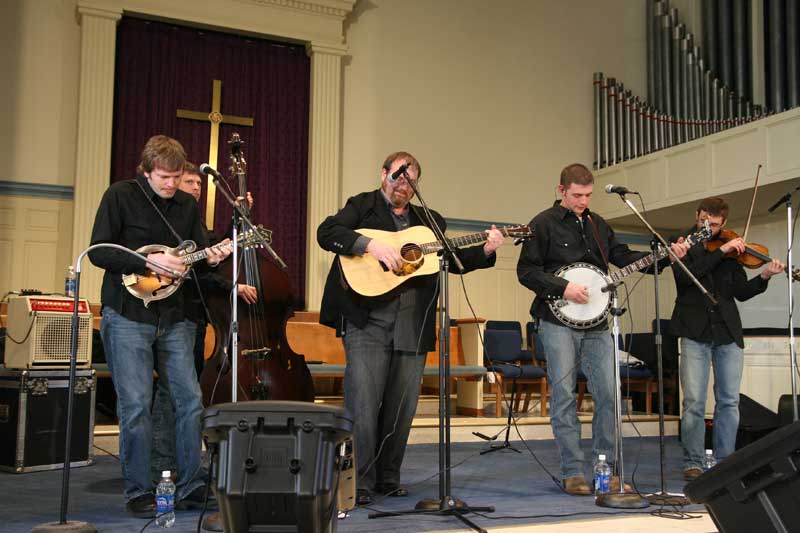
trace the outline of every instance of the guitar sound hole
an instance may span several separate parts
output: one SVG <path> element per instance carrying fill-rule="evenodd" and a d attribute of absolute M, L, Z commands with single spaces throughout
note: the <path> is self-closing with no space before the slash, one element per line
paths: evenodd
<path fill-rule="evenodd" d="M 403 261 L 401 269 L 394 273 L 399 276 L 406 276 L 414 273 L 421 267 L 424 261 L 424 255 L 421 249 L 418 245 L 411 243 L 401 246 L 400 254 Z"/>

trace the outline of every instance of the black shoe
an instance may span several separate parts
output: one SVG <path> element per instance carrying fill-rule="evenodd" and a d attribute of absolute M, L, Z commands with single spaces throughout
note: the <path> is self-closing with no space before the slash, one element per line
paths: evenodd
<path fill-rule="evenodd" d="M 357 489 L 356 500 L 356 506 L 363 506 L 368 505 L 372 503 L 372 498 L 368 490 L 364 489 Z"/>
<path fill-rule="evenodd" d="M 206 487 L 204 486 L 199 486 L 179 501 L 176 506 L 176 510 L 201 509 L 204 507 Z M 207 510 L 217 508 L 217 504 L 212 492 L 209 491 L 208 500 L 206 507 Z"/>
<path fill-rule="evenodd" d="M 393 497 L 406 497 L 409 493 L 407 489 L 398 485 L 384 485 L 376 488 L 376 491 L 386 496 Z"/>
<path fill-rule="evenodd" d="M 128 514 L 136 518 L 151 519 L 156 516 L 156 504 L 154 495 L 151 493 L 146 493 L 130 500 L 126 504 L 126 510 Z"/>

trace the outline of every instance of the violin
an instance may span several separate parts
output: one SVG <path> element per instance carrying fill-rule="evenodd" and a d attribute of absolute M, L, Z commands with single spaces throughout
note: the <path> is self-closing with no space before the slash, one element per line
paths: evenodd
<path fill-rule="evenodd" d="M 761 164 L 758 164 L 757 168 L 751 201 L 742 238 L 745 242 L 745 249 L 743 254 L 734 249 L 726 253 L 725 257 L 735 258 L 739 264 L 744 267 L 752 269 L 759 268 L 765 264 L 773 260 L 769 255 L 769 251 L 767 247 L 756 243 L 751 243 L 747 242 L 747 234 L 752 217 L 757 193 Z M 705 243 L 706 249 L 710 252 L 716 251 L 729 241 L 734 240 L 741 237 L 737 233 L 731 230 L 721 230 L 715 238 Z M 800 269 L 794 268 L 791 274 L 793 281 L 800 281 Z"/>
<path fill-rule="evenodd" d="M 759 244 L 745 242 L 745 252 L 740 254 L 735 248 L 725 253 L 725 258 L 733 258 L 745 268 L 756 269 L 773 260 L 769 255 L 769 251 L 766 246 Z M 706 242 L 706 248 L 710 253 L 720 249 L 725 243 L 741 237 L 735 231 L 729 230 L 721 230 L 715 238 Z M 792 274 L 793 281 L 800 281 L 800 269 L 794 268 Z"/>

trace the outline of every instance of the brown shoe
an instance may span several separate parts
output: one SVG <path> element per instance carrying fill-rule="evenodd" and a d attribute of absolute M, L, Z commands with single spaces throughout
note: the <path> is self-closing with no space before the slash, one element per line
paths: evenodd
<path fill-rule="evenodd" d="M 208 531 L 220 532 L 224 531 L 221 521 L 221 517 L 219 512 L 214 512 L 203 519 L 202 525 L 202 529 Z"/>
<path fill-rule="evenodd" d="M 610 480 L 609 487 L 609 492 L 614 493 L 620 493 L 620 480 L 618 476 L 612 476 Z M 634 492 L 632 488 L 629 484 L 625 483 L 624 488 L 625 493 L 632 493 Z"/>
<path fill-rule="evenodd" d="M 703 472 L 700 468 L 693 467 L 683 470 L 683 479 L 686 481 L 691 481 L 701 476 Z"/>
<path fill-rule="evenodd" d="M 573 476 L 563 480 L 563 485 L 566 492 L 571 495 L 591 495 L 592 491 L 582 476 Z"/>

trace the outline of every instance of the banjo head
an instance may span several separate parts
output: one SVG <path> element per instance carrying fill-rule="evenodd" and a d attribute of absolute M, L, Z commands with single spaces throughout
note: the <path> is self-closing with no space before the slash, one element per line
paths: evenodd
<path fill-rule="evenodd" d="M 549 304 L 556 318 L 569 327 L 580 329 L 587 329 L 595 326 L 605 321 L 607 312 L 611 305 L 611 292 L 601 292 L 609 283 L 608 278 L 604 272 L 596 266 L 586 263 L 573 263 L 558 270 L 555 274 L 560 277 L 569 281 L 583 285 L 589 290 L 589 301 L 585 304 L 579 304 L 563 299 Z"/>

